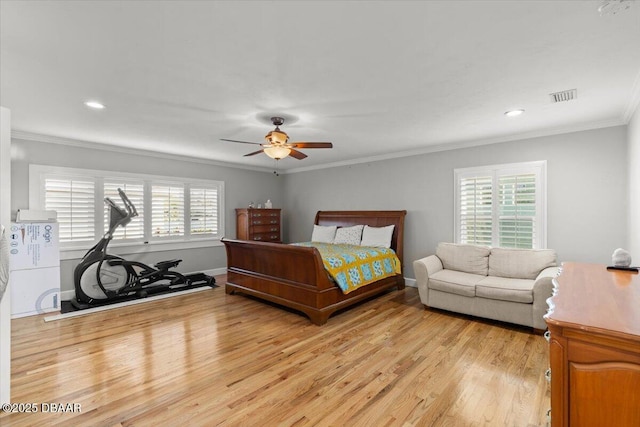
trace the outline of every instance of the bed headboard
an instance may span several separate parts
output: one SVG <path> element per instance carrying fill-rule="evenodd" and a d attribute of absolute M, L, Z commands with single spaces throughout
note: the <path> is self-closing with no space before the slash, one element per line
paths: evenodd
<path fill-rule="evenodd" d="M 403 262 L 403 243 L 404 221 L 406 210 L 399 211 L 318 211 L 315 218 L 315 224 L 319 225 L 330 226 L 334 225 L 339 226 L 349 226 L 362 224 L 374 227 L 379 227 L 391 225 L 395 225 L 392 237 L 391 247 L 396 253 L 402 264 Z"/>

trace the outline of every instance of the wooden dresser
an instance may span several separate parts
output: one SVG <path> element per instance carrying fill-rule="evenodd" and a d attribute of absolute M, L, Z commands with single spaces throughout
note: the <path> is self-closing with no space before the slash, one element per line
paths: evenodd
<path fill-rule="evenodd" d="M 238 240 L 246 240 L 272 242 L 281 243 L 281 209 L 263 209 L 245 208 L 243 209 L 236 209 L 236 235 Z"/>
<path fill-rule="evenodd" d="M 608 271 L 605 265 L 573 263 L 563 263 L 560 275 L 554 281 L 554 294 L 548 301 L 549 309 L 545 319 L 549 329 L 551 377 L 551 426 L 596 427 L 608 426 L 623 427 L 640 427 L 640 274 L 622 271 Z"/>

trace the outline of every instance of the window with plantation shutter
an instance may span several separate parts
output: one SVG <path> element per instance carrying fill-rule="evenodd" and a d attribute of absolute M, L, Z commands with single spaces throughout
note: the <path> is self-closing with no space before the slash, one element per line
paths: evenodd
<path fill-rule="evenodd" d="M 56 210 L 61 243 L 68 242 L 91 241 L 95 239 L 95 225 L 94 221 L 95 213 L 94 191 L 95 183 L 91 180 L 71 178 L 45 178 L 44 182 L 45 200 L 45 210 Z"/>
<path fill-rule="evenodd" d="M 185 226 L 184 215 L 184 187 L 168 185 L 152 185 L 151 196 L 152 237 L 163 237 L 180 236 L 184 235 Z"/>
<path fill-rule="evenodd" d="M 120 181 L 104 180 L 104 198 L 108 197 L 121 207 L 124 208 L 118 189 L 122 189 L 136 208 L 138 216 L 133 218 L 130 223 L 123 227 L 119 227 L 114 234 L 114 240 L 142 240 L 144 236 L 144 182 L 137 183 L 133 182 L 129 183 Z M 105 231 L 107 231 L 109 226 L 109 208 L 105 203 L 104 208 L 104 223 Z"/>
<path fill-rule="evenodd" d="M 191 234 L 216 234 L 218 231 L 218 192 L 217 188 L 190 187 L 190 226 Z"/>
<path fill-rule="evenodd" d="M 29 209 L 56 210 L 61 233 L 60 246 L 63 251 L 68 251 L 71 260 L 83 254 L 108 231 L 110 210 L 103 201 L 108 197 L 120 207 L 125 208 L 117 190 L 122 188 L 139 213 L 126 226 L 117 228 L 110 246 L 117 253 L 122 253 L 123 247 L 130 247 L 130 253 L 203 247 L 220 244 L 210 242 L 219 239 L 224 235 L 224 182 L 191 178 L 181 178 L 141 174 L 57 167 L 31 164 L 29 168 Z"/>
<path fill-rule="evenodd" d="M 536 239 L 536 174 L 523 174 L 521 175 L 507 175 L 498 177 L 498 197 L 499 201 L 498 224 L 499 246 L 517 248 L 534 248 Z"/>
<path fill-rule="evenodd" d="M 459 196 L 460 228 L 460 235 L 459 242 L 466 243 L 491 246 L 492 240 L 492 176 L 478 176 L 476 177 L 464 178 L 460 179 L 459 184 L 460 198 Z"/>
<path fill-rule="evenodd" d="M 546 184 L 546 161 L 514 164 L 498 165 L 479 168 L 456 169 L 454 173 L 455 181 L 455 242 L 509 248 L 546 248 Z"/>

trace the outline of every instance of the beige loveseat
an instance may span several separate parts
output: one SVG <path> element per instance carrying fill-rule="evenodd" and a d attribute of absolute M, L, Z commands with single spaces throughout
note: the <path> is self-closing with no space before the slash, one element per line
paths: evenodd
<path fill-rule="evenodd" d="M 437 246 L 436 254 L 414 261 L 414 270 L 421 301 L 425 306 L 527 326 L 543 331 L 546 327 L 543 316 L 547 311 L 547 300 L 552 294 L 552 280 L 558 273 L 555 250 L 505 249 L 463 244 L 441 243 Z"/>

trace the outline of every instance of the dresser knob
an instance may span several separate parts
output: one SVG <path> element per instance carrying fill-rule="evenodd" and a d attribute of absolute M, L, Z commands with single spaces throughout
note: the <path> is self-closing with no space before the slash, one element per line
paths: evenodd
<path fill-rule="evenodd" d="M 550 340 L 550 331 L 546 330 L 548 331 L 545 331 L 543 335 L 547 342 L 551 341 Z"/>
<path fill-rule="evenodd" d="M 545 374 L 545 380 L 546 378 L 547 382 L 551 382 L 551 368 L 550 368 L 546 370 L 544 376 Z"/>

